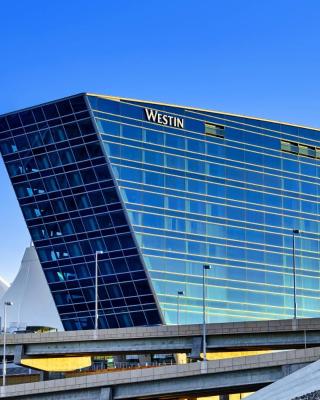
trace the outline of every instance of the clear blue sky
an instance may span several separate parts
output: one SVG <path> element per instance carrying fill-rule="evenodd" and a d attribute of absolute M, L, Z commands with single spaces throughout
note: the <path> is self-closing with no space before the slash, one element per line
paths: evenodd
<path fill-rule="evenodd" d="M 224 0 L 89 0 L 22 1 L 4 0 L 1 2 L 0 43 L 0 114 L 75 93 L 86 91 L 189 105 L 262 117 L 320 127 L 320 2 L 316 0 Z M 29 236 L 2 163 L 0 162 L 1 205 L 0 212 L 0 275 L 11 281 L 16 274 L 24 248 L 29 242 Z"/>

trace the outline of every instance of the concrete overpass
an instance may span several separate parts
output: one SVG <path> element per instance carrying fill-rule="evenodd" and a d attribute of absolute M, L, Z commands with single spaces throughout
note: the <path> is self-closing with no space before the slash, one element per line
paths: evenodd
<path fill-rule="evenodd" d="M 198 362 L 189 364 L 160 367 L 86 376 L 2 387 L 0 393 L 0 398 L 31 399 L 47 400 L 52 399 L 79 399 L 123 400 L 127 399 L 136 400 L 162 398 L 177 399 L 183 397 L 196 397 L 202 395 L 211 395 L 236 392 L 254 391 L 314 362 L 320 358 L 320 347 L 279 352 L 255 356 L 225 359 L 216 361 Z"/>
<path fill-rule="evenodd" d="M 22 352 L 28 357 L 49 357 L 65 355 L 83 355 L 106 354 L 110 355 L 125 354 L 180 353 L 189 353 L 195 358 L 199 358 L 202 341 L 202 325 L 197 325 L 165 326 L 127 328 L 92 331 L 78 331 L 43 333 L 19 334 L 7 335 L 7 353 L 10 357 Z M 320 318 L 313 319 L 285 320 L 207 324 L 207 348 L 209 352 L 222 351 L 281 349 L 293 349 L 320 346 Z M 2 354 L 3 337 L 0 336 L 0 357 Z"/>

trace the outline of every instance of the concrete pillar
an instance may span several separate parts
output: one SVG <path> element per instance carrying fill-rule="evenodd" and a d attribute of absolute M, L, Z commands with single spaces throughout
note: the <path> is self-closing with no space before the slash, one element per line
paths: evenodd
<path fill-rule="evenodd" d="M 202 337 L 194 337 L 192 340 L 192 349 L 190 355 L 189 354 L 190 359 L 195 360 L 193 361 L 199 360 L 201 359 L 200 355 L 202 351 Z"/>
<path fill-rule="evenodd" d="M 100 395 L 98 400 L 112 400 L 112 391 L 110 387 L 106 387 L 108 388 L 101 388 L 100 391 Z"/>

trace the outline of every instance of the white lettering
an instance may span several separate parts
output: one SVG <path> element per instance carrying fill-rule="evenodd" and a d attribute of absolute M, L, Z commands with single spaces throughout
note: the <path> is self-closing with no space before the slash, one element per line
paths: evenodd
<path fill-rule="evenodd" d="M 146 108 L 145 107 L 145 112 L 147 120 L 153 122 L 163 125 L 172 126 L 177 128 L 184 129 L 184 119 L 182 118 L 172 116 L 165 114 L 159 113 L 158 111 Z"/>
<path fill-rule="evenodd" d="M 180 118 L 177 118 L 177 125 L 175 125 L 179 128 L 183 129 L 184 127 L 184 119 Z"/>
<path fill-rule="evenodd" d="M 157 122 L 156 121 L 156 119 L 158 112 L 154 110 L 149 109 L 145 109 L 146 114 L 148 122 L 149 121 Z"/>

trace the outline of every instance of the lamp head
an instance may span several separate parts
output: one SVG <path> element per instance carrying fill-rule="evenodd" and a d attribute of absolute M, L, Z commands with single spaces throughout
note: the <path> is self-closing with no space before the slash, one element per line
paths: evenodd
<path fill-rule="evenodd" d="M 4 304 L 6 306 L 12 306 L 13 304 L 13 302 L 9 301 L 5 301 Z"/>
<path fill-rule="evenodd" d="M 300 234 L 300 230 L 298 229 L 293 229 L 293 234 Z"/>
<path fill-rule="evenodd" d="M 177 293 L 179 297 L 180 295 L 183 296 L 184 295 L 184 291 L 178 291 Z"/>
<path fill-rule="evenodd" d="M 204 264 L 203 267 L 203 269 L 208 270 L 212 269 L 211 268 L 211 265 L 207 264 Z"/>

